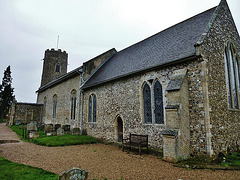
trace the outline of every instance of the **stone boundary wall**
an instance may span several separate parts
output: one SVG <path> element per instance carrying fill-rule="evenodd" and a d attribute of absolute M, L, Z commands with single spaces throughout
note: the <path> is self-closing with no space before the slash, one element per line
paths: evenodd
<path fill-rule="evenodd" d="M 16 102 L 18 103 L 13 103 L 11 107 L 10 108 L 10 112 L 9 117 L 10 121 L 10 125 L 15 125 L 18 123 L 21 123 L 26 124 L 32 122 L 30 121 L 34 121 L 41 122 L 42 120 L 42 115 L 41 115 L 43 104 L 28 103 L 24 103 Z M 20 121 L 18 122 L 16 123 L 16 121 Z"/>

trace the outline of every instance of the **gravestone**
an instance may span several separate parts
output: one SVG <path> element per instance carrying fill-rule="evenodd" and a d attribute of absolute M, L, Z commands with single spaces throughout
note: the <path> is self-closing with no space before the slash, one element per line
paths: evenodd
<path fill-rule="evenodd" d="M 88 171 L 84 170 L 85 169 L 75 168 L 75 167 L 70 169 L 66 172 L 64 171 L 61 175 L 60 174 L 58 179 L 61 180 L 87 180 L 88 175 Z"/>
<path fill-rule="evenodd" d="M 27 131 L 37 131 L 37 126 L 33 123 L 29 123 L 31 124 L 27 124 Z"/>
<path fill-rule="evenodd" d="M 37 124 L 37 128 L 41 131 L 44 131 L 45 124 L 42 122 L 38 122 Z"/>
<path fill-rule="evenodd" d="M 57 136 L 61 136 L 64 135 L 64 129 L 62 128 L 58 128 L 56 132 L 57 132 Z"/>
<path fill-rule="evenodd" d="M 16 120 L 15 123 L 15 125 L 21 125 L 21 120 Z"/>
<path fill-rule="evenodd" d="M 59 129 L 61 126 L 61 124 L 55 124 L 55 128 L 54 128 L 56 132 L 58 128 Z"/>
<path fill-rule="evenodd" d="M 80 128 L 73 128 L 73 130 L 72 134 L 75 135 L 80 135 Z"/>
<path fill-rule="evenodd" d="M 65 133 L 70 133 L 70 125 L 63 125 L 62 128 L 63 128 Z"/>
<path fill-rule="evenodd" d="M 51 135 L 53 127 L 53 125 L 51 124 L 45 124 L 44 133 L 44 134 L 49 135 L 50 134 Z"/>

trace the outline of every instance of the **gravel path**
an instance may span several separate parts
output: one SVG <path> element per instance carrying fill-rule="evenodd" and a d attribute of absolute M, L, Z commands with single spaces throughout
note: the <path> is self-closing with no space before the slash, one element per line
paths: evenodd
<path fill-rule="evenodd" d="M 125 179 L 167 179 L 175 180 L 182 179 L 184 180 L 189 179 L 227 179 L 240 180 L 240 171 L 234 171 L 220 170 L 216 171 L 206 170 L 190 170 L 182 168 L 173 167 L 171 163 L 165 162 L 152 155 L 143 155 L 141 156 L 133 154 L 128 154 L 115 146 L 100 144 L 82 145 L 63 147 L 45 147 L 25 142 L 21 142 L 19 143 L 12 143 L 0 144 L 0 152 L 2 156 L 14 162 L 21 163 L 32 166 L 41 168 L 55 173 L 60 174 L 65 170 L 67 170 L 73 167 L 79 167 L 88 170 L 89 174 L 89 179 L 97 178 L 102 179 L 106 178 L 109 179 L 119 179 L 122 177 Z M 0 140 L 9 139 L 18 139 L 15 133 L 14 133 L 4 124 L 0 124 Z"/>

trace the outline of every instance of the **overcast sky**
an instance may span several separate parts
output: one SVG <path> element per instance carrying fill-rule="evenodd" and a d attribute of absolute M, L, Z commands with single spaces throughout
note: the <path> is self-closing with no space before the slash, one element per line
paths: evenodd
<path fill-rule="evenodd" d="M 218 5 L 221 0 L 136 0 L 0 0 L 0 84 L 2 79 L 4 71 L 9 64 L 11 66 L 13 82 L 12 85 L 15 89 L 15 95 L 18 102 L 36 102 L 36 95 L 35 91 L 39 89 L 42 71 L 44 53 L 46 49 L 53 48 L 57 49 L 57 37 L 60 36 L 58 48 L 65 50 L 68 54 L 68 72 L 82 65 L 82 63 L 114 47 L 119 51 L 131 45 L 163 30 L 175 24 L 213 7 Z M 240 0 L 227 0 L 239 33 L 240 27 Z"/>

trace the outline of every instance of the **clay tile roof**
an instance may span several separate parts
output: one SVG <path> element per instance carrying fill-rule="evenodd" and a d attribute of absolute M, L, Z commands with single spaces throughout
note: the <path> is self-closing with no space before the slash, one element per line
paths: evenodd
<path fill-rule="evenodd" d="M 118 52 L 111 58 L 84 84 L 83 89 L 97 85 L 106 82 L 131 75 L 138 72 L 141 72 L 154 67 L 161 67 L 162 65 L 172 63 L 184 58 L 189 57 L 196 55 L 195 52 L 195 45 L 199 40 L 207 27 L 216 8 L 215 7 L 175 25 L 156 34 L 129 47 Z"/>

